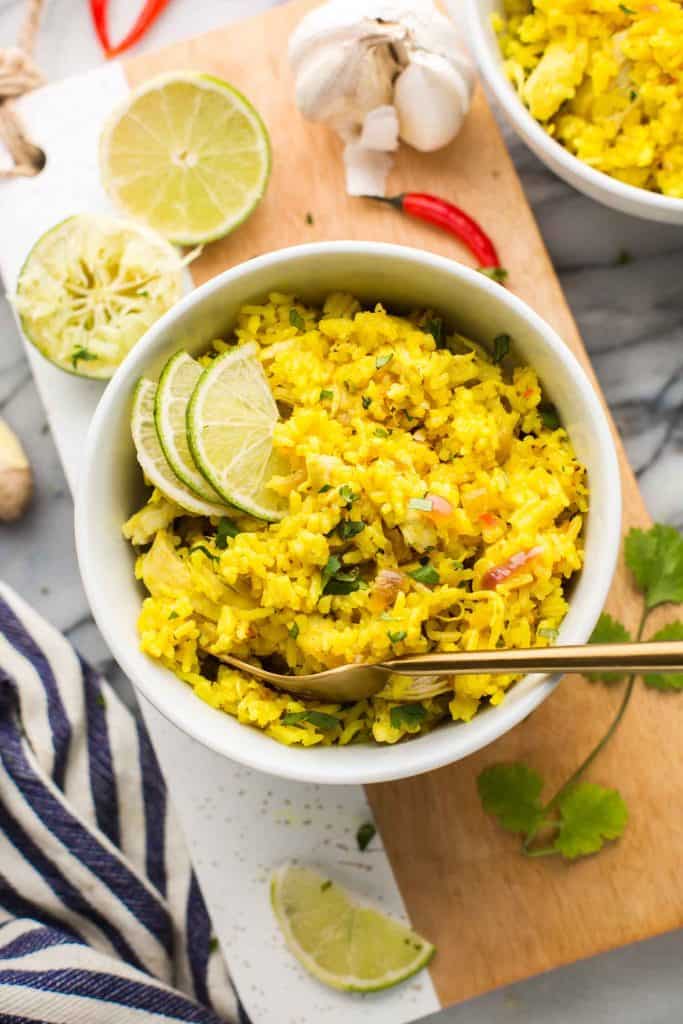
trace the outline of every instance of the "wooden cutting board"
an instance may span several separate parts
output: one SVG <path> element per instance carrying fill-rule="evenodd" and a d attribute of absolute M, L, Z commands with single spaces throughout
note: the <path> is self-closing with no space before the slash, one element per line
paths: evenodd
<path fill-rule="evenodd" d="M 620 700 L 620 691 L 569 678 L 529 719 L 491 747 L 455 765 L 415 779 L 370 787 L 369 796 L 412 922 L 440 948 L 431 973 L 444 1007 L 530 975 L 683 925 L 683 873 L 679 870 L 683 839 L 680 703 L 640 686 L 617 737 L 591 770 L 591 780 L 620 786 L 632 815 L 624 839 L 597 856 L 569 866 L 555 859 L 528 860 L 519 855 L 517 842 L 481 811 L 476 790 L 478 771 L 491 762 L 523 758 L 545 774 L 550 788 L 561 782 L 604 732 Z M 256 212 L 234 235 L 209 247 L 191 269 L 197 284 L 243 260 L 268 250 L 312 240 L 369 239 L 417 246 L 471 265 L 468 253 L 441 232 L 345 194 L 340 144 L 323 126 L 307 124 L 293 107 L 293 85 L 286 61 L 286 38 L 311 1 L 297 0 L 258 17 L 123 63 L 131 87 L 164 70 L 191 68 L 214 73 L 236 84 L 257 105 L 271 133 L 274 161 L 268 194 Z M 481 89 L 462 132 L 450 148 L 429 156 L 402 149 L 390 181 L 391 191 L 415 189 L 453 198 L 490 228 L 509 273 L 509 285 L 558 331 L 595 381 L 590 363 L 508 154 Z M 634 477 L 617 438 L 622 466 L 625 526 L 648 526 L 648 517 Z M 622 567 L 614 583 L 609 605 L 612 612 L 634 627 L 641 606 Z"/>

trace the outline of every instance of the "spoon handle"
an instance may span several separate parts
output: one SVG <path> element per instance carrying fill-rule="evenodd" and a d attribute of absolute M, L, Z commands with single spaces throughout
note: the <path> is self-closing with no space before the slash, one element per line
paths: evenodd
<path fill-rule="evenodd" d="M 526 649 L 507 649 L 464 651 L 408 656 L 382 662 L 380 667 L 398 673 L 414 675 L 457 675 L 479 673 L 488 674 L 542 672 L 590 672 L 595 670 L 622 672 L 683 672 L 683 641 L 660 641 L 654 642 L 597 644 Z"/>

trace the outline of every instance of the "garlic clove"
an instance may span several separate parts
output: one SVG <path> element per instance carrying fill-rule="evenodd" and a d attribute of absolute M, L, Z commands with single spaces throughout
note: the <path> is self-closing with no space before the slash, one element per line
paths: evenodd
<path fill-rule="evenodd" d="M 20 518 L 29 502 L 33 488 L 32 472 L 26 456 L 17 438 L 4 421 L 0 420 L 0 521 L 9 522 Z"/>
<path fill-rule="evenodd" d="M 415 52 L 410 63 L 399 75 L 394 85 L 394 104 L 398 114 L 401 139 L 418 150 L 427 152 L 437 150 L 448 144 L 457 134 L 469 109 L 472 89 L 472 81 L 442 56 L 433 53 Z"/>
<path fill-rule="evenodd" d="M 382 105 L 368 112 L 364 120 L 358 143 L 368 149 L 383 151 L 392 151 L 398 149 L 399 135 L 399 122 L 396 110 L 393 105 Z"/>
<path fill-rule="evenodd" d="M 310 53 L 300 66 L 296 77 L 295 96 L 297 107 L 309 120 L 326 120 L 337 115 L 339 107 L 344 105 L 348 79 L 352 76 L 354 70 L 353 63 L 356 48 L 347 44 L 337 45 L 330 44 Z"/>
<path fill-rule="evenodd" d="M 385 151 L 370 149 L 356 142 L 346 144 L 344 151 L 344 159 L 346 174 L 346 189 L 348 194 L 352 196 L 373 195 L 381 196 L 385 194 L 387 176 L 393 164 L 393 155 Z"/>

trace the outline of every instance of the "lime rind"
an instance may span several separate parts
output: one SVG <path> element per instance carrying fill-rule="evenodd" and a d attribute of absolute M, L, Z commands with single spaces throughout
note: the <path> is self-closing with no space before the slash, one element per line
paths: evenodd
<path fill-rule="evenodd" d="M 340 887 L 312 869 L 286 863 L 272 873 L 270 890 L 271 904 L 287 946 L 302 966 L 322 983 L 339 991 L 367 993 L 384 990 L 406 981 L 428 965 L 435 953 L 435 947 L 406 926 L 375 909 L 358 904 Z"/>
<path fill-rule="evenodd" d="M 203 371 L 202 366 L 184 351 L 179 351 L 170 358 L 164 367 L 157 388 L 154 406 L 154 419 L 160 444 L 167 461 L 175 474 L 191 491 L 204 501 L 211 503 L 221 503 L 221 497 L 196 467 L 189 447 L 186 425 L 187 408 L 194 389 Z"/>
<path fill-rule="evenodd" d="M 159 441 L 154 420 L 154 405 L 157 386 L 151 381 L 141 377 L 135 388 L 131 416 L 131 430 L 138 461 L 147 480 L 167 498 L 191 514 L 202 516 L 221 516 L 226 513 L 225 505 L 205 502 L 192 493 L 176 476 L 167 461 Z"/>
<path fill-rule="evenodd" d="M 267 489 L 268 481 L 280 472 L 288 470 L 273 453 L 272 436 L 279 414 L 267 380 L 257 356 L 257 345 L 248 343 L 223 354 L 204 370 L 194 390 L 187 409 L 187 433 L 190 450 L 195 463 L 218 494 L 230 504 L 260 519 L 277 522 L 285 515 L 286 503 Z"/>
<path fill-rule="evenodd" d="M 270 141 L 266 127 L 259 113 L 246 97 L 229 83 L 215 76 L 195 71 L 166 72 L 143 84 L 108 118 L 101 136 L 99 151 L 101 175 L 106 191 L 118 206 L 178 244 L 191 246 L 205 244 L 223 237 L 243 223 L 263 197 L 269 180 L 272 160 Z M 188 119 L 183 119 L 183 140 L 173 139 L 172 118 L 167 106 L 161 132 L 157 133 L 130 111 L 153 93 L 184 85 L 224 97 L 226 111 L 237 112 L 251 129 L 251 146 L 231 146 L 229 135 L 222 139 L 220 175 L 210 161 L 217 155 L 203 146 L 187 151 L 190 129 L 184 129 Z M 191 201 L 187 199 L 190 176 L 193 182 L 195 207 L 210 202 L 220 212 L 222 203 L 217 199 L 216 181 L 232 179 L 232 185 L 219 184 L 218 192 L 232 199 L 232 211 L 225 217 L 217 216 L 209 227 L 192 227 Z M 127 116 L 136 117 L 139 128 L 149 134 L 142 155 L 116 141 L 117 129 Z M 248 174 L 248 187 L 243 198 L 235 203 L 235 196 L 244 183 L 235 167 L 236 158 L 250 151 L 258 158 L 256 174 Z M 146 177 L 151 178 L 152 195 L 149 200 L 131 203 L 129 195 L 123 195 L 129 185 Z M 172 227 L 154 210 L 178 209 L 184 202 L 186 207 L 186 226 Z M 175 174 L 175 183 L 180 183 L 172 196 L 164 192 L 172 178 L 171 171 L 184 162 L 186 170 Z M 205 134 L 211 144 L 217 141 L 216 125 L 213 121 Z M 116 167 L 120 162 L 125 168 L 125 173 Z M 172 141 L 180 142 L 173 150 Z"/>

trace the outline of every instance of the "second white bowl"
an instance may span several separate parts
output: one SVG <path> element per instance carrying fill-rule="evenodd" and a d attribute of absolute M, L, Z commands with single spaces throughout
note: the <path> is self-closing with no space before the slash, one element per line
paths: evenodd
<path fill-rule="evenodd" d="M 581 192 L 611 208 L 648 220 L 683 225 L 683 200 L 629 185 L 591 167 L 576 157 L 550 136 L 532 116 L 521 100 L 504 72 L 499 43 L 491 25 L 491 14 L 503 10 L 503 0 L 445 0 L 454 20 L 461 22 L 464 14 L 470 48 L 482 76 L 513 127 L 522 139 L 551 170 Z"/>

